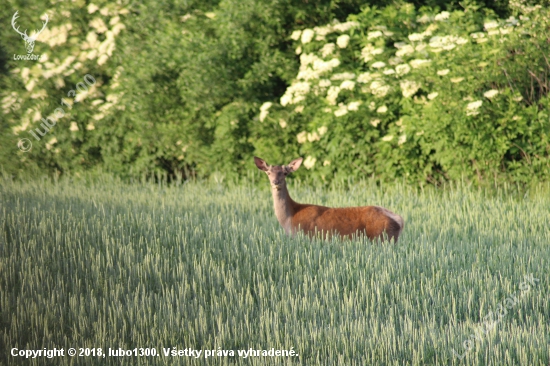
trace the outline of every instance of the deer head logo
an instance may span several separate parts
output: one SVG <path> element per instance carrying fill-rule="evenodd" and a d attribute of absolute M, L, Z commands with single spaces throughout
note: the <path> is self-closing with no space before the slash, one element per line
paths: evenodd
<path fill-rule="evenodd" d="M 48 17 L 46 14 L 46 19 L 41 30 L 36 32 L 33 36 L 28 36 L 27 33 L 27 29 L 23 32 L 19 31 L 19 26 L 16 27 L 16 21 L 18 17 L 19 19 L 18 11 L 16 11 L 12 18 L 12 23 L 11 21 L 12 26 L 16 32 L 20 34 L 23 39 L 24 40 L 28 55 L 32 53 L 34 48 L 35 42 L 38 36 L 45 28 L 48 22 Z"/>

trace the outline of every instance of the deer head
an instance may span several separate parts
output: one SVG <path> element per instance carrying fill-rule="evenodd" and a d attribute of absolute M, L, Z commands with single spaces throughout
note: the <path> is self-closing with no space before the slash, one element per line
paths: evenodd
<path fill-rule="evenodd" d="M 274 190 L 279 191 L 286 186 L 286 176 L 291 173 L 297 170 L 300 166 L 302 162 L 303 158 L 299 158 L 292 161 L 289 165 L 277 166 L 272 166 L 268 165 L 265 161 L 255 156 L 254 159 L 256 166 L 267 174 L 271 185 Z"/>
<path fill-rule="evenodd" d="M 12 18 L 12 23 L 11 21 L 12 26 L 16 32 L 20 34 L 23 39 L 25 43 L 25 46 L 27 50 L 27 53 L 32 53 L 34 48 L 35 42 L 38 36 L 45 28 L 47 24 L 49 19 L 47 15 L 46 14 L 46 19 L 41 30 L 36 32 L 33 36 L 29 37 L 27 34 L 27 29 L 23 32 L 19 31 L 19 26 L 16 27 L 16 19 L 19 18 L 18 11 L 16 11 Z"/>

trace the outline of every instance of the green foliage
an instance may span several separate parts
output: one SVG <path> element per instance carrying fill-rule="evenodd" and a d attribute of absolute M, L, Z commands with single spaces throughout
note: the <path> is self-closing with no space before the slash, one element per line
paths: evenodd
<path fill-rule="evenodd" d="M 161 356 L 153 358 L 120 357 L 78 357 L 78 364 L 227 365 L 338 365 L 547 365 L 550 323 L 548 227 L 550 198 L 548 189 L 537 188 L 518 200 L 504 193 L 493 197 L 467 186 L 456 186 L 442 193 L 430 188 L 418 193 L 402 186 L 378 187 L 369 181 L 338 188 L 313 190 L 289 186 L 292 195 L 297 201 L 346 206 L 380 203 L 405 217 L 405 229 L 397 244 L 375 244 L 364 241 L 325 241 L 286 237 L 274 215 L 266 177 L 256 172 L 265 190 L 250 185 L 227 188 L 221 185 L 189 182 L 180 185 L 150 184 L 125 184 L 103 177 L 95 180 L 61 179 L 56 185 L 46 181 L 0 181 L 0 269 L 0 364 L 72 365 L 76 357 L 24 360 L 10 356 L 11 348 L 28 349 L 83 347 L 119 348 L 155 347 Z M 249 357 L 176 358 L 163 356 L 162 347 L 205 349 L 296 349 L 298 358 Z M 540 280 L 512 307 L 491 332 L 483 333 L 462 361 L 452 353 L 465 354 L 463 343 L 474 334 L 490 311 L 494 312 L 507 296 L 520 295 L 519 285 L 529 273 Z"/>
<path fill-rule="evenodd" d="M 27 9 L 36 13 L 47 11 L 51 18 L 47 29 L 52 31 L 42 36 L 37 45 L 36 50 L 49 58 L 41 62 L 7 61 L 12 77 L 2 79 L 6 87 L 2 95 L 6 122 L 1 125 L 1 134 L 12 142 L 5 145 L 15 147 L 20 138 L 30 138 L 34 144 L 31 151 L 25 153 L 12 149 L 10 158 L 3 159 L 1 165 L 10 165 L 11 172 L 28 170 L 33 164 L 45 169 L 76 172 L 98 167 L 121 176 L 132 177 L 158 172 L 181 173 L 187 177 L 197 174 L 203 176 L 215 170 L 235 175 L 243 170 L 252 150 L 250 126 L 259 103 L 282 94 L 295 73 L 295 57 L 287 35 L 298 26 L 326 22 L 335 17 L 344 19 L 349 13 L 359 11 L 360 0 L 330 0 L 318 2 L 315 7 L 299 1 L 233 1 L 122 2 L 117 5 L 99 1 L 87 5 L 81 2 L 63 4 L 53 10 L 46 7 Z M 40 126 L 40 117 L 49 116 L 67 94 L 89 72 L 99 81 L 94 91 L 83 98 L 82 102 L 69 111 L 46 136 L 35 142 L 28 132 Z M 101 59 L 100 53 L 108 35 L 114 36 L 113 50 Z M 13 45 L 22 45 L 13 29 L 1 30 Z M 12 13 L 4 11 L 2 17 L 8 25 Z M 51 41 L 54 36 L 58 36 L 58 42 Z M 113 33 L 116 23 L 120 28 Z"/>
<path fill-rule="evenodd" d="M 550 168 L 550 124 L 548 118 L 548 74 L 550 70 L 548 35 L 550 12 L 539 7 L 517 6 L 514 16 L 500 21 L 489 11 L 483 12 L 473 4 L 465 3 L 466 9 L 435 14 L 428 8 L 417 9 L 405 3 L 380 9 L 367 7 L 357 16 L 350 16 L 347 23 L 334 23 L 295 33 L 296 51 L 300 56 L 301 66 L 296 78 L 280 100 L 282 107 L 268 108 L 255 132 L 260 136 L 255 145 L 259 152 L 267 145 L 299 143 L 299 153 L 306 156 L 305 165 L 313 176 L 326 179 L 371 175 L 380 180 L 392 180 L 405 176 L 409 181 L 438 183 L 447 180 L 467 179 L 482 184 L 506 180 L 524 183 L 545 178 Z"/>
<path fill-rule="evenodd" d="M 275 163 L 282 163 L 301 154 L 309 157 L 308 166 L 316 160 L 309 176 L 326 180 L 373 175 L 381 181 L 404 177 L 412 182 L 437 182 L 464 178 L 479 182 L 541 180 L 548 169 L 547 72 L 547 11 L 515 3 L 509 7 L 500 2 L 488 4 L 501 15 L 528 16 L 516 26 L 496 17 L 490 8 L 482 8 L 474 3 L 435 0 L 393 4 L 389 1 L 325 0 L 312 4 L 296 0 L 193 1 L 139 2 L 77 1 L 57 4 L 54 10 L 46 3 L 28 4 L 10 0 L 11 7 L 0 9 L 2 24 L 9 24 L 14 10 L 20 9 L 19 25 L 30 30 L 40 26 L 39 14 L 49 14 L 50 21 L 36 43 L 35 53 L 44 55 L 41 61 L 12 60 L 10 55 L 25 53 L 21 37 L 8 26 L 1 29 L 0 79 L 2 107 L 0 126 L 0 164 L 5 172 L 21 176 L 31 171 L 74 173 L 97 169 L 128 178 L 161 174 L 205 177 L 216 170 L 230 179 L 242 175 L 250 166 L 253 153 Z M 430 60 L 431 64 L 397 77 L 381 73 L 396 67 L 396 42 L 426 46 L 401 58 L 404 65 L 417 58 Z M 303 59 L 305 54 L 323 59 L 337 58 L 339 63 L 321 77 L 330 81 L 331 87 L 318 87 L 315 80 L 303 80 L 298 73 L 314 65 Z M 276 103 L 296 81 L 312 84 L 306 99 L 294 105 Z M 431 37 L 450 35 L 469 41 L 452 49 L 435 54 L 427 42 Z M 291 37 L 295 30 L 314 29 L 329 33 L 322 39 L 302 44 Z M 354 73 L 354 87 L 338 91 L 335 105 L 326 102 L 325 93 L 344 82 L 345 73 Z M 44 133 L 41 118 L 52 117 L 58 107 L 65 113 L 39 141 L 29 133 L 38 129 Z M 86 74 L 98 80 L 87 93 L 80 93 L 79 102 L 67 106 Z M 344 34 L 350 37 L 346 48 L 336 46 L 332 56 L 321 57 L 321 48 Z M 390 88 L 382 98 L 376 98 L 366 90 L 379 78 Z M 512 33 L 489 36 L 482 24 L 493 20 Z M 400 82 L 406 80 L 422 85 L 411 97 L 402 97 Z M 476 100 L 484 100 L 477 116 L 465 116 L 465 106 Z M 450 10 L 450 18 L 419 23 L 422 16 L 432 17 L 443 8 Z M 439 27 L 422 41 L 409 41 L 409 34 L 426 32 L 432 23 Z M 346 115 L 334 116 L 337 104 L 357 102 Z M 381 51 L 366 63 L 362 51 L 369 44 Z M 17 150 L 18 140 L 28 138 L 33 145 L 28 153 Z M 383 75 L 361 84 L 357 78 L 366 72 Z M 490 88 L 500 92 L 490 100 L 482 96 Z M 483 32 L 487 43 L 480 43 L 470 35 Z M 371 69 L 374 61 L 385 61 L 387 68 Z M 369 39 L 369 33 L 385 29 L 381 37 Z M 447 76 L 436 75 L 436 70 L 451 69 Z M 461 83 L 449 83 L 450 78 L 465 77 Z M 433 100 L 425 99 L 436 91 L 440 94 Z M 382 105 L 388 109 L 385 113 L 375 113 Z M 356 24 L 348 29 L 338 28 L 349 23 Z"/>

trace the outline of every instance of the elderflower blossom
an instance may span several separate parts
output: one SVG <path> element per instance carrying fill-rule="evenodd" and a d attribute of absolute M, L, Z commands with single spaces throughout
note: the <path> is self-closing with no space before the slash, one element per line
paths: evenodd
<path fill-rule="evenodd" d="M 345 73 L 340 73 L 334 74 L 331 78 L 331 80 L 350 80 L 355 78 L 355 74 L 350 72 L 343 72 Z"/>
<path fill-rule="evenodd" d="M 488 30 L 500 27 L 499 26 L 499 23 L 496 21 L 489 21 L 491 22 L 484 23 L 484 27 L 487 31 Z"/>
<path fill-rule="evenodd" d="M 353 101 L 355 102 L 351 102 L 347 107 L 348 110 L 351 111 L 356 111 L 358 110 L 361 103 L 360 101 Z"/>
<path fill-rule="evenodd" d="M 408 63 L 414 68 L 419 68 L 423 66 L 427 65 L 431 63 L 431 60 L 417 59 L 413 60 Z"/>
<path fill-rule="evenodd" d="M 414 42 L 415 41 L 422 41 L 426 35 L 418 33 L 413 33 L 408 36 L 408 38 L 409 40 Z"/>
<path fill-rule="evenodd" d="M 91 14 L 98 10 L 99 8 L 98 6 L 92 3 L 90 3 L 87 8 L 89 14 Z"/>
<path fill-rule="evenodd" d="M 399 48 L 400 49 L 396 52 L 396 56 L 400 57 L 403 56 L 410 54 L 411 54 L 414 52 L 414 48 L 410 45 L 403 45 L 403 46 Z"/>
<path fill-rule="evenodd" d="M 262 121 L 266 118 L 269 113 L 268 109 L 272 106 L 272 102 L 265 102 L 260 108 L 260 118 L 259 116 L 260 121 Z"/>
<path fill-rule="evenodd" d="M 418 18 L 417 17 L 417 22 L 422 24 L 427 23 L 433 20 L 432 19 L 430 16 L 429 16 L 425 14 Z"/>
<path fill-rule="evenodd" d="M 307 140 L 307 132 L 305 131 L 301 131 L 303 132 L 298 133 L 296 137 L 297 137 L 297 142 L 300 144 L 302 144 L 306 142 Z"/>
<path fill-rule="evenodd" d="M 406 136 L 406 134 L 401 135 L 398 139 L 398 145 L 401 145 L 405 143 L 407 139 Z"/>
<path fill-rule="evenodd" d="M 345 80 L 341 83 L 340 88 L 341 90 L 345 89 L 349 90 L 353 90 L 355 86 L 355 82 L 354 82 L 350 80 Z"/>
<path fill-rule="evenodd" d="M 399 83 L 402 90 L 402 93 L 405 98 L 408 98 L 415 94 L 419 89 L 421 85 L 418 83 L 414 81 L 405 80 Z"/>
<path fill-rule="evenodd" d="M 481 100 L 477 100 L 468 104 L 466 108 L 468 117 L 469 116 L 471 116 L 479 114 L 479 109 L 481 106 L 483 102 Z"/>
<path fill-rule="evenodd" d="M 484 95 L 486 98 L 491 99 L 496 96 L 500 92 L 497 90 L 493 89 L 484 93 Z"/>
<path fill-rule="evenodd" d="M 334 114 L 336 117 L 340 117 L 348 113 L 348 109 L 345 104 L 341 103 L 340 102 L 339 107 L 334 113 Z"/>
<path fill-rule="evenodd" d="M 313 38 L 315 32 L 311 29 L 304 29 L 301 35 L 301 42 L 304 44 L 310 43 Z"/>
<path fill-rule="evenodd" d="M 370 66 L 373 68 L 382 68 L 386 66 L 385 62 L 379 61 L 374 63 Z"/>
<path fill-rule="evenodd" d="M 330 25 L 314 27 L 313 29 L 316 35 L 315 39 L 319 41 L 325 40 L 326 36 L 327 35 L 335 31 L 335 29 L 329 24 Z"/>
<path fill-rule="evenodd" d="M 367 35 L 368 40 L 378 38 L 382 36 L 384 34 L 380 31 L 372 31 L 374 32 L 369 32 Z"/>
<path fill-rule="evenodd" d="M 349 35 L 345 34 L 343 35 L 342 35 L 337 38 L 337 42 L 336 42 L 339 48 L 345 48 L 348 46 L 350 39 Z"/>
<path fill-rule="evenodd" d="M 360 26 L 360 23 L 355 21 L 349 21 L 347 22 L 341 23 L 337 23 L 332 26 L 334 30 L 340 31 L 341 32 L 345 32 L 354 27 L 356 27 Z"/>
<path fill-rule="evenodd" d="M 428 94 L 427 97 L 429 100 L 433 100 L 434 99 L 439 95 L 438 92 L 435 92 Z"/>
<path fill-rule="evenodd" d="M 300 30 L 296 30 L 291 34 L 290 38 L 296 41 L 299 39 L 300 39 L 302 31 Z"/>
<path fill-rule="evenodd" d="M 450 13 L 446 11 L 443 11 L 435 16 L 434 20 L 436 21 L 440 21 L 449 19 L 450 15 Z"/>
<path fill-rule="evenodd" d="M 451 71 L 448 69 L 442 69 L 444 70 L 439 70 L 437 71 L 437 75 L 442 76 L 448 75 L 447 74 Z"/>
<path fill-rule="evenodd" d="M 327 93 L 327 97 L 326 98 L 329 104 L 334 105 L 336 105 L 336 101 L 338 97 L 338 95 L 340 91 L 340 87 L 338 86 L 331 86 L 328 91 Z"/>
<path fill-rule="evenodd" d="M 280 102 L 283 107 L 289 104 L 295 104 L 305 99 L 305 96 L 309 93 L 310 89 L 310 84 L 306 81 L 300 82 L 295 83 L 288 87 L 285 93 L 281 98 Z"/>
<path fill-rule="evenodd" d="M 370 86 L 371 93 L 375 96 L 379 98 L 383 97 L 389 92 L 390 88 L 389 86 L 385 85 L 384 85 L 382 81 L 373 81 Z"/>
<path fill-rule="evenodd" d="M 311 133 L 307 133 L 307 140 L 310 142 L 318 141 L 320 140 L 320 136 L 316 133 L 318 132 L 313 132 Z"/>
<path fill-rule="evenodd" d="M 411 68 L 408 64 L 401 64 L 396 66 L 395 71 L 396 71 L 398 75 L 404 75 L 410 72 Z"/>
<path fill-rule="evenodd" d="M 361 56 L 364 62 L 367 62 L 373 59 L 372 50 L 374 50 L 374 48 L 371 44 L 367 44 L 361 51 Z"/>
<path fill-rule="evenodd" d="M 373 79 L 372 75 L 370 72 L 366 72 L 361 74 L 357 77 L 357 82 L 362 83 L 367 83 Z"/>
<path fill-rule="evenodd" d="M 328 43 L 324 45 L 321 50 L 321 55 L 324 57 L 326 57 L 330 55 L 334 52 L 335 48 L 335 44 L 333 43 Z"/>
<path fill-rule="evenodd" d="M 314 166 L 316 162 L 316 158 L 309 156 L 308 155 L 304 161 L 304 167 L 309 170 L 310 169 Z"/>

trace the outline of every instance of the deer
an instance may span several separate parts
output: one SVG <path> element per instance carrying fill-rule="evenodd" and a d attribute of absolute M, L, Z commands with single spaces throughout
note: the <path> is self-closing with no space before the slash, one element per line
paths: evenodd
<path fill-rule="evenodd" d="M 404 227 L 404 221 L 402 217 L 385 208 L 377 206 L 369 206 L 334 208 L 310 204 L 301 204 L 296 202 L 290 197 L 286 183 L 286 176 L 294 172 L 302 165 L 303 157 L 292 160 L 288 165 L 270 166 L 262 158 L 254 157 L 254 161 L 257 168 L 265 172 L 269 179 L 276 217 L 280 224 L 288 235 L 294 236 L 300 231 L 311 237 L 320 234 L 324 239 L 337 235 L 343 238 L 353 239 L 362 235 L 366 235 L 370 241 L 387 239 L 396 243 Z"/>
<path fill-rule="evenodd" d="M 24 40 L 28 55 L 32 53 L 35 45 L 35 42 L 40 33 L 44 30 L 47 24 L 49 19 L 47 15 L 45 17 L 46 19 L 41 30 L 36 32 L 33 36 L 28 36 L 27 33 L 27 29 L 23 32 L 19 31 L 19 26 L 16 27 L 16 20 L 19 18 L 18 11 L 16 11 L 12 18 L 12 20 L 11 24 L 14 30 L 19 34 L 20 34 L 23 39 Z"/>

